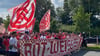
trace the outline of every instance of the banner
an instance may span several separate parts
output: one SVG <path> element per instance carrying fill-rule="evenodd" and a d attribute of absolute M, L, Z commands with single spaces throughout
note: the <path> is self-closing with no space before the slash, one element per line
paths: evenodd
<path fill-rule="evenodd" d="M 62 56 L 66 54 L 70 54 L 72 51 L 76 51 L 76 50 L 80 49 L 80 48 L 82 41 L 82 37 L 76 36 L 72 36 L 74 37 L 70 36 L 70 38 L 62 39 L 61 40 L 51 39 L 37 40 L 19 40 L 21 53 L 22 56 Z M 67 37 L 69 37 L 68 35 Z"/>

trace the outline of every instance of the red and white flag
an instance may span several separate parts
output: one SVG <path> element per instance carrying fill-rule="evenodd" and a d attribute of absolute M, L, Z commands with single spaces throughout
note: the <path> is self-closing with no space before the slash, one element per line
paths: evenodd
<path fill-rule="evenodd" d="M 10 23 L 8 27 L 8 31 L 10 32 L 14 31 L 18 31 L 22 30 L 20 31 L 24 30 L 29 29 L 31 26 L 33 22 L 34 18 L 35 11 L 36 5 L 36 0 L 27 0 L 27 1 L 23 3 L 18 6 L 14 7 L 13 11 L 13 15 L 10 21 Z"/>
<path fill-rule="evenodd" d="M 17 8 L 19 8 L 25 3 L 22 3 L 12 8 L 8 9 L 9 14 L 10 14 L 12 17 Z"/>
<path fill-rule="evenodd" d="M 48 10 L 43 17 L 40 22 L 39 26 L 40 30 L 39 28 L 40 32 L 45 31 L 50 29 L 50 10 Z"/>
<path fill-rule="evenodd" d="M 32 32 L 34 27 L 36 18 L 34 18 L 32 22 L 31 21 L 30 25 L 27 26 L 27 29 L 30 31 L 28 32 Z"/>

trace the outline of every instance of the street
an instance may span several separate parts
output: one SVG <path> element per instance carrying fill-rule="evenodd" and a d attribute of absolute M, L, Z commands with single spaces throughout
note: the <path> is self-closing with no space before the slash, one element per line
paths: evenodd
<path fill-rule="evenodd" d="M 100 56 L 100 51 L 96 51 L 88 50 L 80 50 L 80 51 L 72 55 L 73 56 Z"/>

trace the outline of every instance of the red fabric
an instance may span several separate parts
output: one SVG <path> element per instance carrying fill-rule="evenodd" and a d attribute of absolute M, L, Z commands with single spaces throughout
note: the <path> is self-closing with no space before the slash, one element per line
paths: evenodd
<path fill-rule="evenodd" d="M 3 42 L 4 46 L 5 44 L 6 50 L 7 52 L 9 49 L 9 39 L 4 39 Z"/>
<path fill-rule="evenodd" d="M 50 39 L 52 37 L 50 36 L 46 36 L 47 39 Z"/>
<path fill-rule="evenodd" d="M 50 10 L 48 10 L 43 17 L 40 22 L 39 27 L 40 32 L 45 31 L 50 29 Z"/>
<path fill-rule="evenodd" d="M 35 9 L 36 7 L 35 4 L 36 4 L 36 0 L 33 0 L 32 3 L 31 3 L 31 0 L 28 0 L 22 4 L 22 6 L 19 6 L 13 9 L 13 16 L 12 16 L 12 19 L 10 20 L 10 24 L 9 23 L 8 30 L 9 32 L 12 32 L 12 31 L 17 31 L 17 30 L 26 30 L 27 29 L 32 31 L 33 26 L 32 25 L 34 25 L 33 20 L 34 19 Z M 26 8 L 29 7 L 30 4 L 31 3 L 31 5 L 30 8 Z M 29 16 L 26 16 L 27 14 L 30 14 Z M 29 13 L 30 10 L 33 12 Z M 30 8 L 32 8 L 30 9 Z M 23 23 L 24 22 L 24 23 Z M 23 23 L 23 24 L 22 23 Z"/>
<path fill-rule="evenodd" d="M 20 36 L 15 37 L 17 38 L 18 41 L 20 37 Z"/>
<path fill-rule="evenodd" d="M 56 35 L 53 36 L 56 37 Z"/>
<path fill-rule="evenodd" d="M 17 47 L 20 48 L 20 44 L 18 43 L 17 42 Z"/>
<path fill-rule="evenodd" d="M 62 35 L 62 39 L 65 39 L 66 38 L 65 34 L 63 37 Z"/>
<path fill-rule="evenodd" d="M 29 39 L 28 35 L 24 35 L 23 39 L 25 40 L 29 40 Z"/>
<path fill-rule="evenodd" d="M 34 39 L 37 39 L 36 35 L 35 37 L 34 35 Z"/>
<path fill-rule="evenodd" d="M 62 36 L 61 35 L 57 37 L 59 38 L 60 40 Z"/>

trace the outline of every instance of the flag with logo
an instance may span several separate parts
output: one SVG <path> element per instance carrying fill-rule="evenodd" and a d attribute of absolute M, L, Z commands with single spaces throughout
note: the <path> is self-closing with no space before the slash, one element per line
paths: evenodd
<path fill-rule="evenodd" d="M 43 17 L 40 22 L 39 27 L 40 32 L 42 32 L 50 29 L 50 10 L 48 10 Z"/>
<path fill-rule="evenodd" d="M 32 32 L 35 24 L 36 18 L 34 18 L 32 22 L 33 23 L 29 23 L 31 24 L 27 26 L 27 29 L 30 31 L 28 32 Z"/>
<path fill-rule="evenodd" d="M 20 5 L 13 8 L 13 15 L 10 21 L 10 23 L 8 27 L 8 31 L 10 32 L 14 31 L 27 30 L 25 29 L 29 30 L 31 30 L 29 29 L 33 27 L 30 25 L 34 25 L 32 24 L 34 20 L 35 9 L 36 7 L 36 0 L 27 0 L 27 1 L 21 4 Z"/>

